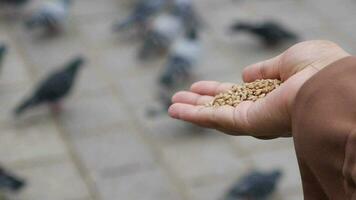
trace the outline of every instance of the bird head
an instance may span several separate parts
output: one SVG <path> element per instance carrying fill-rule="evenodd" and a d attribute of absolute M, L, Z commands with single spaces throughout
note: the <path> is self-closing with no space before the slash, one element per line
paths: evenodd
<path fill-rule="evenodd" d="M 191 40 L 195 40 L 199 39 L 198 30 L 197 32 L 196 28 L 192 28 L 186 32 L 186 38 L 190 39 Z"/>
<path fill-rule="evenodd" d="M 0 56 L 2 56 L 5 52 L 6 54 L 7 49 L 7 46 L 5 44 L 1 44 L 0 47 Z"/>
<path fill-rule="evenodd" d="M 279 169 L 275 169 L 277 170 L 272 171 L 270 175 L 272 178 L 273 176 L 273 179 L 277 180 L 281 178 L 283 174 L 281 170 Z"/>
<path fill-rule="evenodd" d="M 85 58 L 81 56 L 79 56 L 75 58 L 67 65 L 67 70 L 73 73 L 75 73 L 82 67 L 85 62 Z"/>
<path fill-rule="evenodd" d="M 230 29 L 232 30 L 230 31 L 239 31 L 248 30 L 252 29 L 253 26 L 251 24 L 244 22 L 238 22 L 234 24 L 233 24 Z"/>

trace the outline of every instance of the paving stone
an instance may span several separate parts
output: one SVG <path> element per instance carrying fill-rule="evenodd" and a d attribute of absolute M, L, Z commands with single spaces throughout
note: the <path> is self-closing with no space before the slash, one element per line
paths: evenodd
<path fill-rule="evenodd" d="M 79 74 L 78 81 L 75 92 L 79 94 L 99 90 L 108 87 L 109 83 L 105 81 L 102 75 L 98 71 L 101 66 L 96 66 L 98 65 L 95 60 L 88 57 L 91 52 L 88 50 L 78 34 L 74 32 L 63 35 L 57 38 L 39 40 L 23 33 L 17 33 L 17 37 L 20 39 L 22 46 L 26 49 L 26 53 L 32 65 L 30 70 L 35 70 L 34 78 L 37 82 L 47 76 L 54 71 L 60 69 L 72 59 L 78 56 L 83 56 L 86 58 L 86 62 Z"/>
<path fill-rule="evenodd" d="M 115 129 L 101 132 L 100 134 L 96 134 L 92 136 L 80 138 L 73 141 L 79 156 L 95 178 L 96 178 L 106 171 L 117 171 L 118 174 L 125 173 L 125 171 L 119 171 L 129 166 L 140 166 L 139 168 L 152 165 L 154 161 L 149 148 L 137 135 L 133 129 L 123 125 Z"/>
<path fill-rule="evenodd" d="M 119 8 L 120 5 L 118 1 L 112 0 L 108 0 L 100 1 L 100 3 L 94 0 L 80 0 L 75 2 L 72 9 L 73 15 L 83 17 L 87 17 L 91 15 L 96 15 L 108 13 L 118 12 Z"/>
<path fill-rule="evenodd" d="M 270 170 L 278 168 L 282 170 L 284 174 L 279 186 L 280 191 L 290 188 L 302 187 L 301 182 L 300 174 L 298 165 L 294 149 L 290 148 L 290 149 L 285 150 L 266 151 L 263 153 L 250 153 L 251 158 L 255 165 L 256 169 L 266 170 Z"/>
<path fill-rule="evenodd" d="M 0 159 L 1 163 L 12 164 L 17 162 L 34 160 L 44 158 L 54 157 L 61 156 L 65 156 L 67 152 L 66 146 L 61 139 L 57 130 L 53 123 L 48 120 L 44 120 L 34 123 L 29 121 L 30 124 L 13 125 L 9 125 L 1 128 L 0 141 Z"/>
<path fill-rule="evenodd" d="M 15 170 L 18 175 L 25 178 L 28 182 L 28 186 L 19 194 L 19 199 L 36 200 L 73 200 L 84 199 L 89 197 L 89 193 L 87 188 L 74 165 L 70 161 L 66 160 L 52 163 L 45 165 Z"/>
<path fill-rule="evenodd" d="M 254 56 L 249 55 L 249 57 L 241 57 L 238 48 L 235 48 L 239 45 L 236 42 L 236 46 L 230 44 L 228 47 L 223 41 L 219 40 L 212 42 L 210 37 L 206 36 L 203 40 L 203 51 L 200 59 L 197 66 L 194 69 L 197 76 L 209 74 L 214 74 L 217 72 L 221 72 L 228 71 L 236 69 L 240 69 L 251 63 L 258 59 Z"/>
<path fill-rule="evenodd" d="M 176 188 L 172 187 L 172 185 L 165 175 L 160 171 L 156 169 L 150 170 L 144 170 L 130 175 L 124 176 L 111 177 L 102 180 L 98 183 L 100 194 L 103 200 L 122 199 L 134 199 L 157 200 L 178 200 L 182 199 Z"/>
<path fill-rule="evenodd" d="M 12 113 L 16 105 L 23 99 L 28 87 L 21 87 L 23 86 L 17 87 L 15 86 L 9 87 L 9 85 L 1 85 L 0 83 L 0 90 L 2 91 L 0 95 L 0 122 L 3 122 L 4 124 L 9 123 L 14 120 Z"/>
<path fill-rule="evenodd" d="M 167 112 L 162 111 L 162 113 L 157 116 L 149 117 L 147 113 L 147 109 L 152 105 L 141 106 L 137 111 L 137 114 L 146 131 L 142 133 L 149 137 L 154 141 L 161 146 L 169 146 L 175 144 L 181 144 L 189 141 L 192 139 L 202 138 L 219 135 L 216 131 L 214 131 L 198 127 L 189 123 L 180 121 L 173 119 L 168 116 Z M 160 108 L 158 105 L 156 109 Z"/>
<path fill-rule="evenodd" d="M 2 27 L 0 27 L 0 44 L 5 44 L 8 48 L 6 53 L 5 58 L 2 64 L 1 73 L 0 86 L 5 85 L 7 85 L 12 84 L 10 85 L 19 84 L 23 84 L 29 81 L 29 77 L 28 77 L 25 64 L 19 54 L 18 50 L 14 48 L 14 44 L 12 40 L 10 39 L 5 31 L 6 26 L 2 31 Z"/>
<path fill-rule="evenodd" d="M 157 82 L 157 76 L 139 75 L 137 76 L 133 76 L 121 79 L 117 79 L 115 85 L 121 92 L 122 94 L 128 102 L 132 105 L 137 105 L 139 106 L 144 105 L 149 106 L 153 100 L 155 100 L 158 93 Z M 137 110 L 143 109 L 141 108 L 137 108 Z M 135 107 L 132 108 L 135 109 Z"/>
<path fill-rule="evenodd" d="M 303 196 L 303 194 L 302 187 L 294 187 L 296 188 L 292 188 L 284 191 L 280 190 L 278 192 L 279 199 L 281 200 L 285 199 L 298 200 L 304 199 Z"/>
<path fill-rule="evenodd" d="M 231 176 L 227 176 L 220 179 L 215 179 L 212 182 L 199 185 L 191 187 L 189 187 L 191 195 L 193 200 L 213 200 L 222 199 L 222 198 L 232 185 L 237 179 L 241 174 L 242 172 L 236 172 L 229 175 Z"/>
<path fill-rule="evenodd" d="M 73 137 L 81 136 L 82 134 L 92 132 L 96 132 L 98 129 L 107 127 L 120 122 L 128 120 L 126 113 L 127 111 L 122 103 L 110 93 L 110 90 L 102 90 L 104 91 L 97 92 L 96 95 L 91 95 L 83 97 L 70 99 L 65 103 L 64 110 L 59 119 L 65 130 Z"/>
<path fill-rule="evenodd" d="M 130 46 L 128 41 L 123 41 L 121 37 L 119 37 L 123 34 L 113 32 L 112 28 L 114 23 L 119 17 L 121 12 L 116 13 L 112 14 L 101 15 L 97 17 L 91 19 L 90 23 L 82 22 L 79 20 L 83 18 L 79 18 L 76 24 L 83 38 L 93 45 L 100 48 L 97 49 L 101 51 L 106 51 L 106 48 L 111 47 L 122 48 L 122 45 L 126 45 L 128 47 L 132 47 L 132 42 Z M 121 55 L 116 55 L 119 56 Z"/>
<path fill-rule="evenodd" d="M 110 47 L 100 52 L 100 56 L 99 61 L 103 68 L 111 77 L 113 81 L 118 81 L 121 79 L 125 79 L 137 76 L 141 74 L 149 73 L 149 74 L 153 75 L 153 72 L 157 72 L 159 68 L 164 63 L 155 63 L 156 65 L 148 62 L 148 66 L 137 60 L 136 57 L 138 46 L 134 45 L 123 44 L 125 45 L 120 45 L 116 47 Z"/>
<path fill-rule="evenodd" d="M 277 149 L 290 149 L 294 148 L 293 140 L 290 138 L 282 138 L 270 140 L 260 140 L 252 137 L 246 136 L 240 136 L 236 137 L 231 137 L 231 141 L 239 148 L 242 148 L 245 152 L 249 152 L 253 153 L 256 152 L 272 150 Z"/>
<path fill-rule="evenodd" d="M 169 165 L 177 175 L 181 179 L 187 183 L 191 183 L 199 179 L 206 177 L 217 177 L 226 175 L 235 171 L 241 171 L 247 166 L 247 162 L 243 158 L 236 155 L 225 142 L 221 138 L 220 140 L 214 137 L 210 138 L 195 138 L 180 144 L 171 145 L 163 148 L 163 152 L 164 158 Z"/>

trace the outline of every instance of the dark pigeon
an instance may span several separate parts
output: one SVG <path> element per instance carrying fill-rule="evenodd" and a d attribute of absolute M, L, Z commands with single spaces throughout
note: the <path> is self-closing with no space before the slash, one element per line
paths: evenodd
<path fill-rule="evenodd" d="M 4 60 L 6 52 L 7 54 L 7 49 L 6 45 L 2 44 L 0 46 L 0 69 L 1 71 Z"/>
<path fill-rule="evenodd" d="M 166 3 L 167 0 L 138 0 L 137 4 L 135 5 L 133 10 L 131 13 L 125 20 L 115 23 L 113 27 L 114 31 L 121 31 L 137 25 L 138 26 L 145 29 L 148 24 L 151 17 L 158 13 L 160 11 L 165 7 Z"/>
<path fill-rule="evenodd" d="M 233 32 L 245 32 L 250 33 L 259 38 L 260 38 L 263 43 L 267 46 L 276 46 L 288 41 L 296 41 L 298 40 L 298 36 L 294 33 L 275 22 L 267 22 L 259 24 L 247 23 L 243 22 L 239 22 L 235 24 L 231 28 Z"/>
<path fill-rule="evenodd" d="M 78 57 L 73 60 L 62 69 L 50 75 L 48 78 L 41 82 L 31 97 L 28 98 L 16 108 L 14 112 L 16 116 L 21 115 L 26 110 L 41 104 L 47 103 L 53 106 L 59 106 L 58 104 L 60 100 L 67 96 L 70 92 L 74 84 L 79 70 L 84 63 L 84 58 Z M 59 107 L 52 107 L 55 108 Z"/>
<path fill-rule="evenodd" d="M 201 48 L 198 34 L 196 29 L 191 29 L 193 30 L 188 31 L 184 37 L 176 41 L 172 47 L 165 70 L 163 72 L 160 76 L 160 85 L 169 88 L 173 88 L 183 82 L 187 80 L 191 77 L 191 72 L 193 67 L 197 62 L 199 58 Z"/>
<path fill-rule="evenodd" d="M 248 174 L 236 182 L 228 192 L 224 199 L 225 200 L 264 200 L 268 198 L 276 189 L 282 175 L 282 172 L 279 170 L 275 170 L 268 173 L 258 171 L 254 171 Z"/>
<path fill-rule="evenodd" d="M 0 0 L 0 6 L 5 5 L 7 6 L 20 7 L 28 3 L 30 1 L 28 0 Z"/>
<path fill-rule="evenodd" d="M 0 191 L 8 191 L 17 192 L 23 188 L 26 184 L 25 180 L 22 179 L 10 173 L 4 169 L 0 167 Z"/>
<path fill-rule="evenodd" d="M 57 1 L 52 1 L 44 2 L 42 6 L 27 20 L 25 24 L 28 29 L 42 28 L 51 33 L 55 33 L 61 31 L 64 27 L 67 21 L 67 20 L 69 13 L 69 9 L 72 2 L 72 0 L 55 0 Z"/>

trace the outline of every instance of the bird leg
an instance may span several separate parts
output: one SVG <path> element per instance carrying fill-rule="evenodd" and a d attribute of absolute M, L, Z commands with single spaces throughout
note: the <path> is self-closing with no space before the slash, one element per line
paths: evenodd
<path fill-rule="evenodd" d="M 54 113 L 56 115 L 60 114 L 62 110 L 62 107 L 60 103 L 58 102 L 53 102 L 55 103 L 50 103 L 49 106 L 53 114 Z"/>

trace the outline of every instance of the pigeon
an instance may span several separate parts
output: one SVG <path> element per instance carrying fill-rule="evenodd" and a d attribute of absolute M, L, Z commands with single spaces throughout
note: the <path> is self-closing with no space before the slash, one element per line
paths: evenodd
<path fill-rule="evenodd" d="M 172 43 L 181 35 L 183 29 L 183 25 L 181 20 L 176 16 L 170 13 L 163 13 L 158 16 L 152 23 L 144 39 L 142 47 L 138 54 L 139 59 L 143 60 L 151 58 L 156 56 L 163 52 L 167 51 Z"/>
<path fill-rule="evenodd" d="M 17 7 L 21 7 L 28 3 L 30 1 L 28 0 L 0 0 L 0 7 L 4 6 Z"/>
<path fill-rule="evenodd" d="M 60 101 L 69 94 L 74 84 L 79 70 L 84 63 L 85 59 L 81 57 L 77 57 L 69 63 L 62 69 L 51 74 L 48 78 L 41 82 L 31 96 L 21 103 L 14 111 L 15 116 L 19 116 L 26 110 L 41 104 L 48 103 L 55 112 L 60 112 L 60 104 L 59 106 Z"/>
<path fill-rule="evenodd" d="M 231 28 L 233 32 L 240 32 L 244 31 L 252 34 L 257 37 L 261 39 L 264 44 L 268 47 L 271 47 L 279 45 L 287 41 L 294 41 L 298 40 L 298 36 L 280 25 L 278 23 L 270 21 L 271 22 L 267 22 L 259 24 L 245 23 L 243 22 L 234 24 Z"/>
<path fill-rule="evenodd" d="M 25 185 L 25 180 L 22 179 L 10 173 L 4 169 L 0 167 L 0 191 L 6 190 L 8 191 L 17 192 L 22 189 Z"/>
<path fill-rule="evenodd" d="M 180 83 L 187 80 L 190 76 L 193 67 L 197 62 L 201 51 L 201 47 L 198 34 L 196 29 L 193 29 L 189 31 L 188 30 L 185 36 L 175 42 L 172 46 L 166 67 L 161 75 L 159 80 L 161 85 L 168 88 L 173 88 Z"/>
<path fill-rule="evenodd" d="M 264 200 L 268 198 L 276 189 L 279 181 L 283 173 L 279 170 L 274 170 L 268 173 L 264 173 L 259 171 L 254 171 L 250 173 L 243 177 L 238 182 L 234 184 L 225 197 L 224 200 Z"/>
<path fill-rule="evenodd" d="M 196 12 L 193 4 L 193 0 L 173 0 L 173 13 L 181 18 L 186 29 L 187 30 L 191 29 L 192 28 L 196 28 L 201 26 L 201 23 L 199 18 Z"/>
<path fill-rule="evenodd" d="M 41 28 L 49 32 L 50 33 L 56 33 L 62 30 L 66 23 L 68 18 L 69 13 L 69 9 L 72 2 L 72 0 L 56 0 L 54 1 L 50 1 L 44 2 L 37 12 L 36 12 L 27 20 L 25 24 L 28 29 Z"/>
<path fill-rule="evenodd" d="M 5 44 L 0 44 L 0 68 L 1 70 L 4 59 L 5 55 L 7 52 L 7 48 Z"/>
<path fill-rule="evenodd" d="M 145 29 L 152 16 L 156 14 L 164 8 L 167 0 L 138 0 L 138 1 L 134 7 L 133 11 L 131 13 L 125 20 L 121 21 L 121 20 L 118 22 L 114 24 L 113 29 L 115 31 L 121 31 L 129 28 L 136 25 L 141 28 Z"/>

